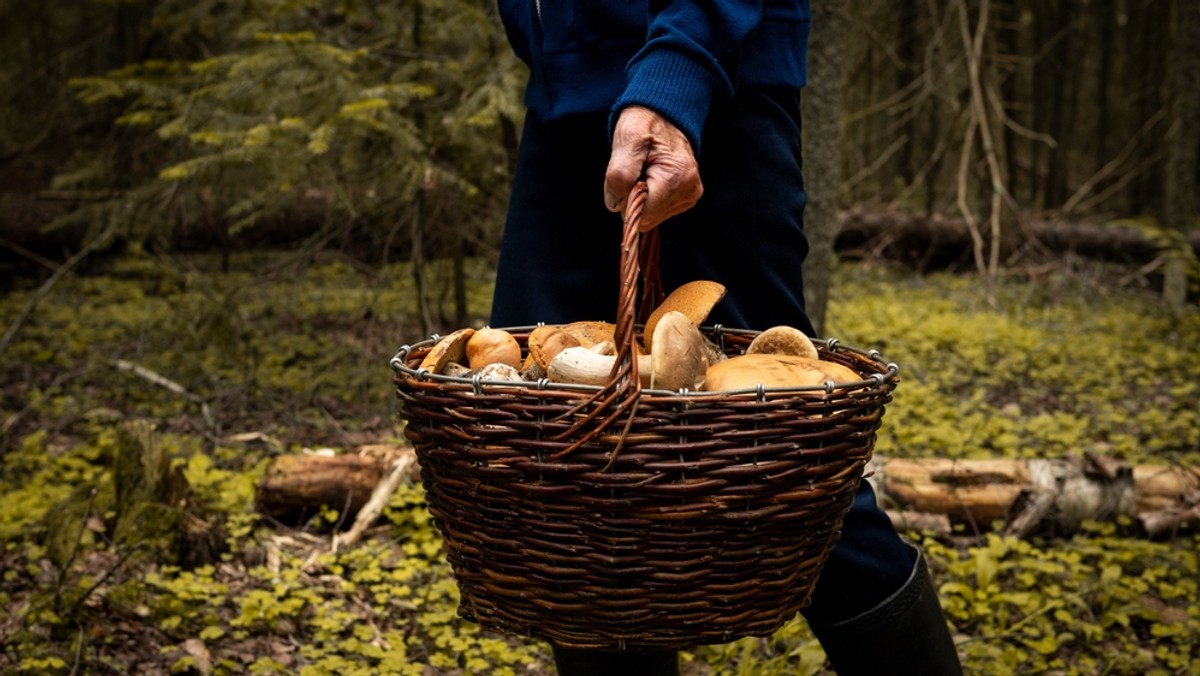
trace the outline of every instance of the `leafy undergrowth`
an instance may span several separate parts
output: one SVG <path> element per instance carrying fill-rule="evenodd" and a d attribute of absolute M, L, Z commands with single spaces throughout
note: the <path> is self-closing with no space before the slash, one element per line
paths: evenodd
<path fill-rule="evenodd" d="M 417 486 L 396 492 L 379 523 L 360 544 L 335 549 L 328 534 L 339 515 L 327 509 L 300 529 L 266 521 L 252 511 L 254 485 L 270 456 L 318 446 L 343 448 L 398 439 L 386 361 L 401 343 L 414 341 L 412 276 L 401 266 L 369 271 L 335 259 L 263 274 L 276 260 L 253 254 L 220 275 L 204 259 L 167 263 L 143 257 L 124 258 L 90 275 L 66 279 L 42 302 L 0 359 L 0 673 L 548 674 L 554 669 L 545 645 L 481 631 L 455 617 L 457 593 Z M 915 275 L 859 263 L 840 270 L 829 331 L 851 345 L 878 349 L 902 366 L 902 380 L 876 450 L 885 456 L 1050 457 L 1093 451 L 1137 462 L 1200 464 L 1200 365 L 1191 352 L 1200 341 L 1200 312 L 1173 320 L 1158 313 L 1153 295 L 1110 282 L 1112 270 L 1062 270 L 1011 276 L 987 290 L 975 276 Z M 1092 524 L 1073 537 L 1025 541 L 994 535 L 968 536 L 948 541 L 921 536 L 968 673 L 1200 673 L 1200 540 L 1192 533 L 1157 542 L 1130 536 L 1125 524 Z M 824 671 L 824 654 L 800 619 L 768 639 L 745 639 L 684 654 L 686 674 L 815 674 Z M 474 317 L 486 314 L 487 272 L 478 270 L 470 295 Z M 0 317 L 16 317 L 32 291 L 0 297 Z"/>

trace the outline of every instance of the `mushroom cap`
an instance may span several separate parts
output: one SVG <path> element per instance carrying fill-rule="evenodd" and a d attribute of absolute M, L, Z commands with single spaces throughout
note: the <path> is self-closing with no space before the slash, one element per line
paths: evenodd
<path fill-rule="evenodd" d="M 566 348 L 580 346 L 581 344 L 578 338 L 567 332 L 561 325 L 543 325 L 535 328 L 530 334 L 527 342 L 530 357 L 544 372 L 557 354 Z"/>
<path fill-rule="evenodd" d="M 522 374 L 515 368 L 509 364 L 501 362 L 492 362 L 478 369 L 475 373 L 481 380 L 486 381 L 517 382 L 523 382 Z"/>
<path fill-rule="evenodd" d="M 473 370 L 480 369 L 488 365 L 498 363 L 503 364 L 516 368 L 520 366 L 522 361 L 521 347 L 515 337 L 505 330 L 486 327 L 476 331 L 467 341 L 465 349 L 468 366 Z"/>
<path fill-rule="evenodd" d="M 716 282 L 704 280 L 697 280 L 684 284 L 673 291 L 650 313 L 644 328 L 644 340 L 647 351 L 653 352 L 654 331 L 664 315 L 673 310 L 685 314 L 694 326 L 700 326 L 715 306 L 725 295 L 725 286 Z"/>
<path fill-rule="evenodd" d="M 578 321 L 562 325 L 562 329 L 577 339 L 582 346 L 589 347 L 606 342 L 615 342 L 615 324 L 601 321 Z"/>
<path fill-rule="evenodd" d="M 460 363 L 464 361 L 467 342 L 476 331 L 471 328 L 464 328 L 453 332 L 441 338 L 423 359 L 419 367 L 435 374 L 442 373 L 448 363 Z"/>
<path fill-rule="evenodd" d="M 703 389 L 707 391 L 753 389 L 761 385 L 770 388 L 786 388 L 822 385 L 829 381 L 838 384 L 862 381 L 862 376 L 839 363 L 789 355 L 759 353 L 739 355 L 709 367 Z"/>
<path fill-rule="evenodd" d="M 772 327 L 758 334 L 746 349 L 746 354 L 780 354 L 806 357 L 812 359 L 819 359 L 818 351 L 810 338 L 800 330 L 790 326 L 782 325 Z"/>
<path fill-rule="evenodd" d="M 650 388 L 676 391 L 685 388 L 692 390 L 697 389 L 703 384 L 709 360 L 704 338 L 697 327 L 685 313 L 678 311 L 668 311 L 656 323 L 652 339 Z"/>

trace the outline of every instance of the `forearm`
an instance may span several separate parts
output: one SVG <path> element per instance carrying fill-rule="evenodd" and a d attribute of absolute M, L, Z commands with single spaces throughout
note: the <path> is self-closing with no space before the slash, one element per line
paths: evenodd
<path fill-rule="evenodd" d="M 714 102 L 732 97 L 736 82 L 737 59 L 746 38 L 763 20 L 763 0 L 722 1 L 718 0 L 658 0 L 649 3 L 649 25 L 646 45 L 631 59 L 627 69 L 627 86 L 613 108 L 613 126 L 622 109 L 632 105 L 642 106 L 657 112 L 682 131 L 695 151 L 701 149 L 703 125 Z"/>

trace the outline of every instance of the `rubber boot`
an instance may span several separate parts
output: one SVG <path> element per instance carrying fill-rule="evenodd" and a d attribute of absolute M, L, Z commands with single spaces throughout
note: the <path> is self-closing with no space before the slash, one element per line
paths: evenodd
<path fill-rule="evenodd" d="M 679 664 L 678 653 L 674 651 L 657 651 L 641 653 L 625 652 L 607 652 L 592 650 L 570 649 L 552 646 L 556 665 L 559 676 L 679 676 Z"/>
<path fill-rule="evenodd" d="M 879 605 L 848 620 L 822 626 L 809 625 L 824 649 L 830 664 L 839 676 L 877 675 L 902 676 L 956 676 L 962 674 L 961 664 L 921 550 L 912 544 L 917 553 L 912 574 L 900 589 Z"/>

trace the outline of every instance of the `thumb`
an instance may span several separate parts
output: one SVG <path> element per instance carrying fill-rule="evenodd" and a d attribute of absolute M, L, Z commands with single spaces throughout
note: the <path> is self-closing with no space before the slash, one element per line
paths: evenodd
<path fill-rule="evenodd" d="M 614 149 L 606 171 L 604 186 L 604 193 L 605 205 L 610 211 L 619 212 L 624 210 L 628 197 L 634 186 L 642 174 L 645 160 L 644 156 L 628 152 L 622 149 Z"/>

